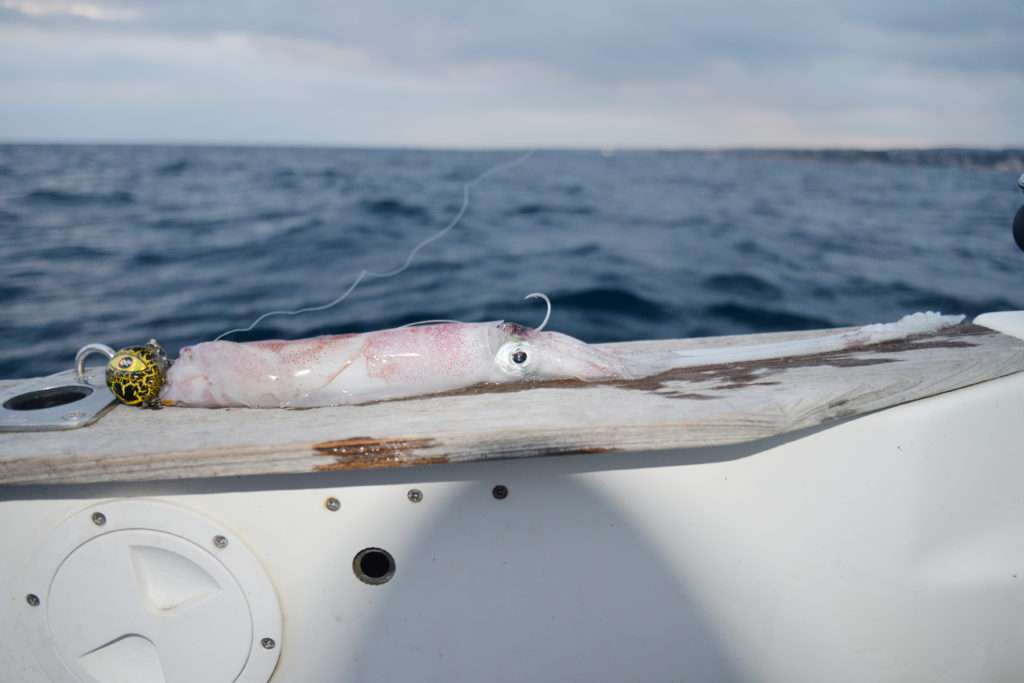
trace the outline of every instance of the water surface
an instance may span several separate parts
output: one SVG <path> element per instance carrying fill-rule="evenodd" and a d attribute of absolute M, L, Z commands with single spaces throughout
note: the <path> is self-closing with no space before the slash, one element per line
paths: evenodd
<path fill-rule="evenodd" d="M 392 279 L 368 281 L 337 309 L 295 318 L 273 318 L 239 340 L 378 329 L 430 318 L 540 322 L 544 306 L 520 301 L 527 292 L 544 291 L 555 301 L 550 327 L 592 342 L 804 329 L 892 320 L 919 309 L 968 314 L 1024 307 L 1024 256 L 1013 245 L 1009 224 L 1022 198 L 1014 183 L 1024 164 L 1024 153 L 941 150 L 922 152 L 653 152 L 539 151 L 526 163 L 477 185 L 465 220 L 443 240 L 423 249 L 410 269 Z M 320 304 L 337 296 L 363 267 L 384 272 L 400 265 L 413 245 L 443 227 L 460 208 L 462 182 L 518 153 L 292 148 L 0 145 L 0 378 L 29 377 L 70 367 L 76 349 L 90 341 L 122 346 L 156 337 L 171 351 L 247 324 L 267 310 Z"/>

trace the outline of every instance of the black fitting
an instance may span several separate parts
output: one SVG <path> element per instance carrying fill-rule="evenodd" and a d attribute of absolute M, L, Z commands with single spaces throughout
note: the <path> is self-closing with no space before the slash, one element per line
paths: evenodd
<path fill-rule="evenodd" d="M 1017 212 L 1013 222 L 1013 236 L 1018 248 L 1024 251 L 1024 206 L 1021 206 Z M 1024 173 L 1018 179 L 1017 184 L 1020 190 L 1024 193 Z"/>
<path fill-rule="evenodd" d="M 1013 236 L 1018 247 L 1024 252 L 1024 206 L 1021 206 L 1017 212 L 1013 224 Z"/>

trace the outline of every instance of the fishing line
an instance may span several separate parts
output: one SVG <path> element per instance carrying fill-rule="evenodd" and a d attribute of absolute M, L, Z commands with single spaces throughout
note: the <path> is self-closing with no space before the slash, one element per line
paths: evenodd
<path fill-rule="evenodd" d="M 291 316 L 327 310 L 339 304 L 349 297 L 366 278 L 387 278 L 395 276 L 407 270 L 418 252 L 428 245 L 440 239 L 457 226 L 467 212 L 470 201 L 470 189 L 491 175 L 519 166 L 533 156 L 536 150 L 531 150 L 513 160 L 494 165 L 462 185 L 462 202 L 459 210 L 449 223 L 443 228 L 415 245 L 401 266 L 391 271 L 379 272 L 363 269 L 359 272 L 349 287 L 333 300 L 325 304 L 292 310 L 274 310 L 263 314 L 247 327 L 231 329 L 217 336 L 213 341 L 218 341 L 231 334 L 250 331 L 267 318 L 282 315 Z"/>
<path fill-rule="evenodd" d="M 543 331 L 550 319 L 552 308 L 552 304 L 549 297 L 545 293 L 535 292 L 525 296 L 524 300 L 538 298 L 543 300 L 546 305 L 546 313 L 542 323 L 533 330 L 537 332 Z M 424 325 L 447 323 L 464 324 L 464 321 L 448 319 L 432 319 L 412 322 L 402 325 L 399 329 Z"/>

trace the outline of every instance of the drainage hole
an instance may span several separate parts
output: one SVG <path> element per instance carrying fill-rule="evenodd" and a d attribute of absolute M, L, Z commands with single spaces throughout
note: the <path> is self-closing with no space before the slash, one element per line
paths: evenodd
<path fill-rule="evenodd" d="M 78 401 L 90 395 L 93 391 L 90 387 L 82 386 L 64 386 L 29 392 L 8 399 L 3 405 L 5 409 L 16 411 L 24 411 L 39 410 L 59 406 Z"/>
<path fill-rule="evenodd" d="M 381 585 L 391 580 L 395 572 L 395 561 L 391 554 L 380 548 L 366 548 L 357 553 L 353 560 L 353 570 L 358 580 L 371 585 Z"/>

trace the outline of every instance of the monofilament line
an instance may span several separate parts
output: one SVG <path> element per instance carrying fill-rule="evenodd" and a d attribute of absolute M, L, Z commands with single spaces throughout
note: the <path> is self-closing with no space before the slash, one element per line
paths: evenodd
<path fill-rule="evenodd" d="M 292 310 L 275 310 L 263 314 L 247 327 L 231 329 L 217 336 L 213 341 L 218 341 L 231 334 L 250 331 L 266 319 L 275 316 L 291 316 L 327 310 L 339 304 L 349 297 L 366 278 L 386 278 L 395 276 L 407 270 L 417 254 L 426 246 L 442 238 L 459 224 L 469 208 L 470 198 L 470 189 L 491 175 L 513 168 L 525 162 L 534 154 L 536 150 L 531 150 L 510 161 L 497 164 L 484 171 L 469 181 L 463 184 L 462 191 L 463 196 L 461 205 L 455 216 L 442 229 L 418 243 L 409 253 L 403 264 L 394 270 L 383 272 L 377 272 L 364 269 L 360 271 L 349 286 L 336 298 L 325 304 Z"/>

